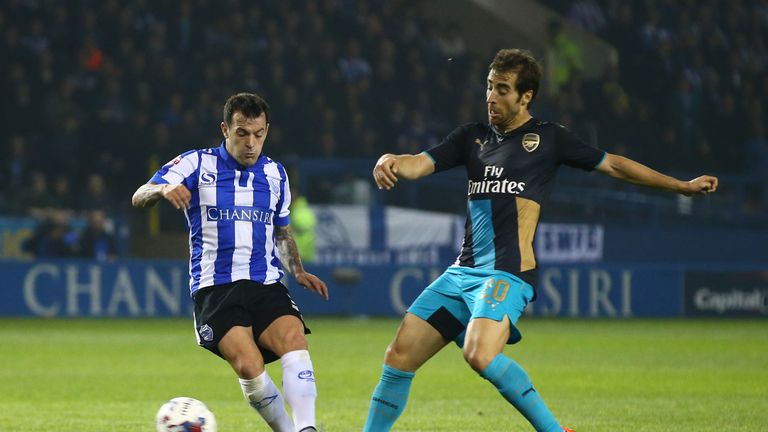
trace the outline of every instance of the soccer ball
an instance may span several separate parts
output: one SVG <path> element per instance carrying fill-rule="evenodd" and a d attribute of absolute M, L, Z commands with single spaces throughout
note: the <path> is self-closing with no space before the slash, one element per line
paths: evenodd
<path fill-rule="evenodd" d="M 193 398 L 185 397 L 178 397 L 170 400 L 161 406 L 156 415 L 156 428 L 157 432 L 216 432 L 216 420 L 213 414 L 204 403 Z"/>

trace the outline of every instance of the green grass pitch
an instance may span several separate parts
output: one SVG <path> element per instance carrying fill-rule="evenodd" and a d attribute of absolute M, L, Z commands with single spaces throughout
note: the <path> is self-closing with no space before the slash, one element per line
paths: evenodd
<path fill-rule="evenodd" d="M 524 318 L 519 325 L 525 339 L 505 351 L 527 369 L 541 395 L 562 423 L 581 432 L 604 431 L 760 431 L 768 425 L 768 321 L 696 320 L 548 320 Z M 165 400 L 178 396 L 190 396 L 203 400 L 216 414 L 221 432 L 268 430 L 259 417 L 245 403 L 234 375 L 226 363 L 195 345 L 191 320 L 58 320 L 0 319 L 0 432 L 47 431 L 154 431 L 154 413 Z M 378 378 L 383 352 L 398 324 L 396 320 L 307 319 L 314 333 L 309 338 L 319 387 L 318 418 L 326 431 L 360 431 L 367 411 L 368 400 Z M 524 419 L 496 393 L 495 389 L 466 366 L 458 349 L 451 344 L 417 373 L 406 411 L 396 426 L 397 431 L 531 431 Z M 279 362 L 268 368 L 276 382 L 280 382 Z"/>

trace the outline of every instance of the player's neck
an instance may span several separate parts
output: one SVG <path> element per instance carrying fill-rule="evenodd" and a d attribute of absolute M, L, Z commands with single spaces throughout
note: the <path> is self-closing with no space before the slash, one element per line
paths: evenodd
<path fill-rule="evenodd" d="M 524 124 L 529 121 L 532 117 L 528 111 L 521 112 L 510 121 L 507 125 L 503 125 L 502 127 L 498 128 L 501 133 L 506 134 L 510 133 Z"/>

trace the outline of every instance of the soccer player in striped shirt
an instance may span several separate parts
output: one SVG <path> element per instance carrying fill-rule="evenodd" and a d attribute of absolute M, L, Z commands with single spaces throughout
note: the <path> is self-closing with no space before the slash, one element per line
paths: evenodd
<path fill-rule="evenodd" d="M 194 318 L 198 344 L 226 360 L 235 371 L 246 399 L 275 432 L 315 431 L 315 377 L 305 336 L 309 332 L 298 309 L 281 280 L 284 268 L 292 274 L 298 284 L 328 299 L 328 288 L 322 280 L 304 270 L 289 224 L 290 187 L 285 168 L 262 153 L 269 127 L 269 105 L 256 94 L 240 93 L 230 97 L 224 107 L 221 128 L 224 140 L 219 147 L 186 152 L 165 165 L 144 185 L 135 192 L 132 202 L 135 207 L 149 207 L 163 199 L 184 213 L 190 235 L 190 292 L 195 304 Z M 287 414 L 281 393 L 265 371 L 265 364 L 280 358 L 282 364 L 284 398 L 292 408 L 293 419 Z"/>
<path fill-rule="evenodd" d="M 488 122 L 467 124 L 456 129 L 440 144 L 418 155 L 382 155 L 374 168 L 373 176 L 380 189 L 391 190 L 399 179 L 413 180 L 458 166 L 464 166 L 468 175 L 468 214 L 463 247 L 457 261 L 419 295 L 410 307 L 393 341 L 387 350 L 381 379 L 373 394 L 364 432 L 388 432 L 403 410 L 415 371 L 452 340 L 463 348 L 464 358 L 475 371 L 490 382 L 538 431 L 551 432 L 569 431 L 558 423 L 520 365 L 504 354 L 505 345 L 519 342 L 521 335 L 515 324 L 528 304 L 535 299 L 536 269 L 533 240 L 543 202 L 549 193 L 558 168 L 562 164 L 588 171 L 594 170 L 620 180 L 687 195 L 703 195 L 716 191 L 718 178 L 704 175 L 687 182 L 672 178 L 626 158 L 607 153 L 587 145 L 562 126 L 533 118 L 528 110 L 537 92 L 542 70 L 530 52 L 514 49 L 498 51 L 489 68 L 486 97 Z"/>

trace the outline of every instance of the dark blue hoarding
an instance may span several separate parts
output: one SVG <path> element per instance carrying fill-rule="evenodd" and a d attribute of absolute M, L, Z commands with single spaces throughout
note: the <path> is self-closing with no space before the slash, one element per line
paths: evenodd
<path fill-rule="evenodd" d="M 189 316 L 193 306 L 188 294 L 187 265 L 180 261 L 136 261 L 128 260 L 102 264 L 86 261 L 57 261 L 0 262 L 0 316 L 84 317 L 136 317 Z M 529 306 L 528 314 L 538 316 L 598 317 L 626 317 L 678 316 L 683 313 L 683 283 L 686 269 L 677 266 L 576 264 L 540 268 L 537 300 Z M 400 315 L 425 286 L 441 274 L 444 268 L 436 266 L 404 266 L 387 264 L 362 267 L 311 266 L 308 269 L 329 283 L 332 299 L 327 302 L 299 286 L 289 283 L 290 292 L 306 315 Z"/>

